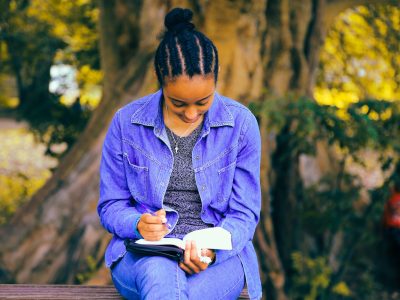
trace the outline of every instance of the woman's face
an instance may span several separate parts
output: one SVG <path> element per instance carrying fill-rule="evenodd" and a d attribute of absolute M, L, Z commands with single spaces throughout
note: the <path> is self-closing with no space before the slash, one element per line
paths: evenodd
<path fill-rule="evenodd" d="M 166 81 L 163 90 L 164 100 L 168 110 L 169 116 L 174 119 L 178 119 L 186 123 L 194 123 L 200 119 L 208 110 L 211 106 L 214 98 L 215 84 L 213 76 L 206 76 L 196 75 L 190 78 L 186 75 L 182 75 L 171 81 Z"/>

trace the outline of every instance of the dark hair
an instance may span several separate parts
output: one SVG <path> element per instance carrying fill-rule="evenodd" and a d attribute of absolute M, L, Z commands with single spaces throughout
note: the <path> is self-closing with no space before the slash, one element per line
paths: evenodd
<path fill-rule="evenodd" d="M 164 86 L 164 79 L 168 78 L 172 79 L 180 75 L 187 75 L 191 77 L 195 75 L 204 75 L 213 74 L 215 82 L 217 82 L 219 65 L 218 62 L 218 53 L 214 43 L 202 33 L 196 30 L 194 24 L 190 22 L 193 15 L 192 11 L 188 9 L 178 8 L 174 8 L 166 15 L 164 23 L 167 30 L 164 34 L 155 54 L 154 65 L 160 86 Z"/>

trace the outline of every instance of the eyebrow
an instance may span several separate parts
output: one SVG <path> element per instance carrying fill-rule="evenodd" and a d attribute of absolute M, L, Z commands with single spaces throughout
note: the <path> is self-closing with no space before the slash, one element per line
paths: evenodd
<path fill-rule="evenodd" d="M 204 100 L 210 97 L 214 92 L 209 95 L 205 97 L 195 101 L 195 102 L 199 102 Z M 175 101 L 182 102 L 186 103 L 185 102 L 184 100 L 177 99 L 169 96 L 169 98 Z"/>

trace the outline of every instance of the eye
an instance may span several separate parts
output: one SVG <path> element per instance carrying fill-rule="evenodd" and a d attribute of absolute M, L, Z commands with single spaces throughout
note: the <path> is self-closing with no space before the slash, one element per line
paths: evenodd
<path fill-rule="evenodd" d="M 183 107 L 186 105 L 184 104 L 178 103 L 180 104 L 176 103 L 173 102 L 173 105 L 176 107 L 181 108 L 179 107 Z"/>
<path fill-rule="evenodd" d="M 174 106 L 179 108 L 180 107 L 186 106 L 185 105 L 185 103 L 171 99 L 171 102 Z"/>
<path fill-rule="evenodd" d="M 207 105 L 209 101 L 209 97 L 206 98 L 201 100 L 201 102 L 198 102 L 197 105 L 202 106 L 203 106 Z"/>

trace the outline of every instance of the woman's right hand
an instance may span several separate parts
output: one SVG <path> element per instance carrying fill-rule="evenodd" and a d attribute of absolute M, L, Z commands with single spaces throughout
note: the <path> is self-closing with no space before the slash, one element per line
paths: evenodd
<path fill-rule="evenodd" d="M 138 223 L 137 228 L 139 232 L 145 240 L 152 241 L 157 241 L 163 238 L 168 232 L 166 213 L 164 209 L 160 209 L 153 214 L 147 213 L 142 214 Z"/>

